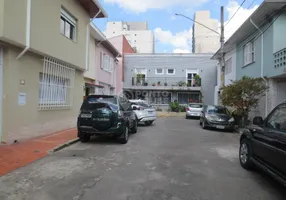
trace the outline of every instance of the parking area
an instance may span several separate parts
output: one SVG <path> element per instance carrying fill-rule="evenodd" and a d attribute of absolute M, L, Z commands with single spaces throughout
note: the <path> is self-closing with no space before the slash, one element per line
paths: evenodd
<path fill-rule="evenodd" d="M 150 126 L 140 125 L 136 134 L 130 136 L 129 142 L 123 145 L 109 139 L 101 138 L 94 138 L 87 143 L 77 143 L 50 156 L 44 158 L 4 176 L 0 177 L 0 199 L 31 200 L 58 200 L 62 199 L 83 200 L 192 200 L 281 200 L 285 200 L 286 192 L 282 187 L 266 175 L 256 172 L 248 172 L 240 167 L 238 158 L 239 140 L 239 134 L 210 130 L 204 130 L 199 125 L 199 121 L 182 117 L 172 117 L 170 118 L 159 118 Z"/>

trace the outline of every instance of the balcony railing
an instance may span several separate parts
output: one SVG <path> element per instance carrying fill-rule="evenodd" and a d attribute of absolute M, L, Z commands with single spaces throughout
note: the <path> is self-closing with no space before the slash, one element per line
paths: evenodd
<path fill-rule="evenodd" d="M 148 77 L 144 78 L 132 77 L 132 86 L 140 86 L 145 87 L 143 86 L 164 87 L 201 87 L 201 78 L 198 78 L 188 79 L 185 77 Z"/>

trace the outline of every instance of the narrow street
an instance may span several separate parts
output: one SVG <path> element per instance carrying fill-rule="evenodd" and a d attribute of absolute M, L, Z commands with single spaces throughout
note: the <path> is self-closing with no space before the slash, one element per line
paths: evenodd
<path fill-rule="evenodd" d="M 187 120 L 183 118 L 160 118 L 150 127 L 140 126 L 137 134 L 131 136 L 129 143 L 122 145 L 110 140 L 102 139 L 95 139 L 87 143 L 77 143 L 52 155 L 17 170 L 0 178 L 0 200 L 7 200 L 118 200 L 252 200 L 280 200 L 285 199 L 286 194 L 285 190 L 271 179 L 261 173 L 244 171 L 239 164 L 238 157 L 238 145 L 239 135 L 223 132 L 201 129 L 197 120 Z"/>

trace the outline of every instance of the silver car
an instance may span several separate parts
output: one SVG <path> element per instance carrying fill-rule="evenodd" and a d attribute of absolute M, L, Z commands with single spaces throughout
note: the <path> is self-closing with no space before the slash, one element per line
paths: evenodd
<path fill-rule="evenodd" d="M 200 118 L 201 112 L 203 108 L 203 104 L 199 103 L 190 103 L 186 108 L 186 119 L 191 118 L 191 117 L 194 118 Z"/>

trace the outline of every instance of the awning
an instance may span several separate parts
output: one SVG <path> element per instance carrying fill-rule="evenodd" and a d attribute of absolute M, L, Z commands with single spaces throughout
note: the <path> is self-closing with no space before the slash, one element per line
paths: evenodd
<path fill-rule="evenodd" d="M 98 87 L 99 88 L 104 88 L 104 86 L 96 84 L 86 83 L 85 82 L 85 87 L 90 88 Z"/>

